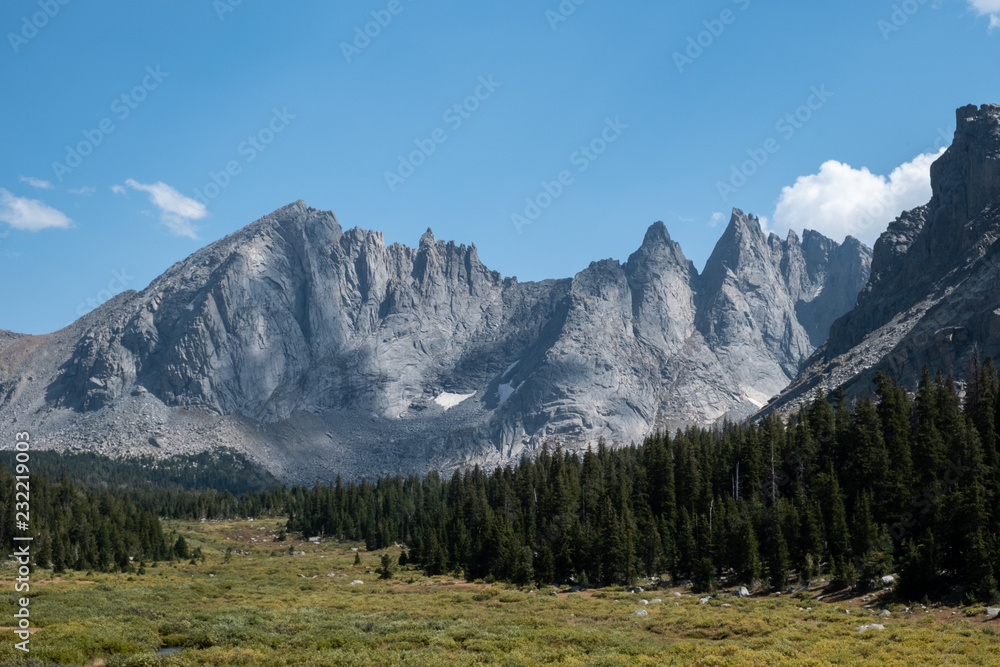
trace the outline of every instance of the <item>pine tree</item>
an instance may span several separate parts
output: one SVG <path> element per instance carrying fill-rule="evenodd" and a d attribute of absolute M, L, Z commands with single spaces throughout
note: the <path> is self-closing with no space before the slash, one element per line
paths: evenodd
<path fill-rule="evenodd" d="M 824 396 L 821 390 L 817 388 L 812 402 L 807 411 L 807 421 L 816 445 L 818 458 L 817 465 L 817 470 L 825 470 L 833 463 L 836 452 L 836 437 L 834 412 L 829 402 Z"/>
<path fill-rule="evenodd" d="M 853 560 L 849 556 L 835 558 L 832 573 L 832 585 L 837 588 L 846 587 L 853 587 L 857 584 L 859 575 L 858 570 Z"/>
<path fill-rule="evenodd" d="M 848 408 L 846 394 L 841 385 L 834 392 L 833 399 L 834 409 L 834 446 L 830 456 L 833 463 L 838 469 L 844 462 L 844 452 L 848 450 L 850 444 L 851 418 Z"/>
<path fill-rule="evenodd" d="M 879 397 L 878 414 L 882 427 L 882 435 L 888 457 L 888 476 L 881 490 L 887 495 L 882 503 L 886 514 L 893 517 L 899 517 L 911 503 L 914 482 L 913 465 L 910 443 L 910 431 L 911 407 L 908 395 L 905 390 L 894 383 L 880 371 L 876 376 L 877 393 Z"/>
<path fill-rule="evenodd" d="M 547 546 L 543 546 L 540 556 L 537 560 L 537 567 L 534 567 L 535 577 L 540 585 L 551 584 L 556 580 L 555 569 L 556 571 L 555 557 L 551 549 Z"/>
<path fill-rule="evenodd" d="M 51 533 L 41 536 L 37 539 L 38 549 L 34 557 L 35 564 L 40 567 L 47 568 L 50 564 L 52 559 L 53 535 Z"/>
<path fill-rule="evenodd" d="M 386 580 L 391 579 L 393 575 L 392 560 L 388 553 L 383 553 L 380 558 L 380 579 Z"/>
<path fill-rule="evenodd" d="M 762 573 L 762 565 L 759 553 L 759 544 L 752 524 L 748 519 L 743 522 L 743 528 L 740 534 L 738 552 L 740 560 L 737 569 L 737 579 L 751 587 L 760 581 Z"/>
<path fill-rule="evenodd" d="M 878 526 L 873 519 L 871 495 L 867 490 L 858 499 L 853 516 L 852 550 L 860 585 L 865 588 L 873 587 L 878 579 L 892 570 L 892 542 L 885 527 Z"/>
<path fill-rule="evenodd" d="M 844 482 L 848 496 L 854 496 L 863 492 L 869 493 L 880 499 L 880 503 L 889 500 L 889 457 L 882 434 L 882 425 L 875 405 L 869 398 L 862 398 L 856 405 L 851 426 L 849 449 L 845 452 L 846 478 Z"/>
<path fill-rule="evenodd" d="M 672 579 L 676 580 L 679 576 L 678 570 L 677 541 L 675 525 L 668 522 L 665 516 L 660 516 L 658 524 L 658 532 L 661 538 L 661 550 L 660 548 L 661 560 L 660 564 L 656 569 L 659 571 L 669 573 Z"/>
<path fill-rule="evenodd" d="M 647 504 L 643 509 L 644 513 L 637 527 L 639 538 L 639 559 L 646 576 L 656 576 L 660 574 L 659 568 L 663 560 L 661 556 L 662 544 L 662 539 L 650 508 Z"/>
<path fill-rule="evenodd" d="M 53 574 L 60 574 L 64 573 L 66 568 L 65 553 L 63 545 L 63 537 L 60 535 L 53 535 L 52 550 L 52 564 Z"/>
<path fill-rule="evenodd" d="M 173 546 L 173 554 L 179 559 L 186 559 L 190 557 L 189 548 L 187 542 L 183 536 L 179 535 L 176 540 Z"/>
<path fill-rule="evenodd" d="M 608 585 L 620 583 L 628 577 L 627 566 L 627 538 L 618 513 L 614 511 L 610 499 L 605 497 L 601 514 L 600 553 L 600 561 L 601 581 Z"/>
<path fill-rule="evenodd" d="M 426 557 L 424 568 L 425 572 L 430 576 L 444 574 L 447 570 L 447 565 L 445 557 L 445 553 L 436 535 L 436 531 L 430 530 L 428 533 Z M 509 576 L 509 571 L 503 573 L 505 578 Z"/>
<path fill-rule="evenodd" d="M 940 412 L 928 368 L 924 366 L 918 389 L 915 406 L 916 432 L 913 447 L 913 458 L 915 469 L 920 472 L 914 476 L 923 488 L 935 486 L 939 478 L 939 473 L 945 468 L 945 444 L 939 429 Z"/>
<path fill-rule="evenodd" d="M 681 578 L 690 577 L 693 571 L 697 556 L 697 545 L 694 534 L 694 528 L 689 514 L 686 508 L 682 507 L 680 512 L 677 567 L 678 573 L 674 579 Z"/>
<path fill-rule="evenodd" d="M 968 543 L 965 567 L 965 579 L 967 583 L 968 593 L 971 598 L 980 602 L 992 602 L 998 597 L 997 582 L 991 560 L 991 556 L 988 546 L 988 542 L 983 530 L 981 528 L 968 538 Z"/>
<path fill-rule="evenodd" d="M 768 575 L 771 589 L 780 589 L 788 579 L 789 561 L 789 555 L 786 540 L 781 530 L 776 513 L 772 512 L 769 526 L 770 540 L 770 547 L 768 557 Z"/>
<path fill-rule="evenodd" d="M 694 574 L 692 581 L 695 592 L 714 592 L 716 585 L 716 576 L 714 564 L 714 545 L 712 539 L 712 533 L 708 518 L 704 516 L 699 516 L 697 522 L 698 528 L 697 547 Z"/>
<path fill-rule="evenodd" d="M 820 562 L 824 549 L 821 525 L 818 508 L 807 500 L 804 493 L 801 493 L 799 516 L 797 550 L 799 558 L 795 565 L 801 579 L 805 581 L 809 581 L 820 574 Z"/>
<path fill-rule="evenodd" d="M 823 481 L 822 485 L 824 492 L 821 498 L 821 506 L 827 509 L 825 516 L 827 529 L 827 548 L 831 562 L 842 561 L 848 556 L 850 545 L 850 535 L 848 527 L 846 507 L 837 478 L 831 469 Z"/>
<path fill-rule="evenodd" d="M 977 363 L 978 357 L 973 355 L 973 363 L 969 373 L 970 379 L 966 397 L 966 412 L 979 439 L 983 463 L 993 474 L 985 476 L 984 483 L 987 502 L 994 507 L 1000 498 L 1000 474 L 996 474 L 1000 467 L 1000 435 L 998 435 L 998 419 L 1000 419 L 1000 380 L 992 357 L 987 357 L 980 368 Z M 1000 532 L 1000 513 L 995 513 L 991 527 L 992 532 Z"/>
<path fill-rule="evenodd" d="M 692 579 L 692 588 L 694 592 L 701 593 L 713 593 L 716 589 L 716 580 L 714 564 L 710 558 L 706 557 L 700 557 L 697 562 L 694 571 Z"/>
<path fill-rule="evenodd" d="M 525 585 L 534 579 L 533 556 L 531 549 L 526 545 L 520 547 L 517 551 L 514 565 L 511 576 L 511 581 L 516 584 Z"/>
<path fill-rule="evenodd" d="M 900 569 L 900 578 L 897 590 L 907 600 L 914 601 L 926 596 L 935 594 L 941 585 L 940 568 L 938 564 L 937 547 L 932 533 L 928 531 L 920 541 L 913 540 L 907 541 Z"/>
<path fill-rule="evenodd" d="M 765 496 L 766 485 L 764 479 L 769 479 L 765 473 L 765 453 L 760 428 L 754 424 L 750 424 L 746 430 L 745 443 L 740 461 L 740 498 L 762 500 Z"/>
<path fill-rule="evenodd" d="M 112 565 L 114 558 L 113 548 L 108 521 L 101 521 L 96 541 L 97 550 L 95 563 L 98 568 L 103 571 L 107 571 Z"/>

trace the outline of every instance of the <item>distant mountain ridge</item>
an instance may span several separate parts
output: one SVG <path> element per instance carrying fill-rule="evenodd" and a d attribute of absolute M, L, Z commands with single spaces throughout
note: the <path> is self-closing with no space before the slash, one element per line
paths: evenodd
<path fill-rule="evenodd" d="M 224 446 L 240 449 L 282 480 L 297 481 L 443 469 L 464 463 L 506 463 L 549 442 L 580 449 L 602 438 L 615 445 L 639 441 L 652 430 L 749 416 L 786 385 L 824 336 L 833 318 L 847 311 L 867 281 L 872 253 L 853 238 L 840 245 L 812 231 L 782 239 L 763 233 L 757 219 L 737 210 L 700 276 L 661 222 L 650 226 L 639 249 L 625 261 L 601 260 L 568 279 L 523 283 L 490 270 L 480 262 L 476 248 L 436 240 L 429 229 L 416 248 L 385 244 L 379 231 L 342 230 L 334 215 L 297 201 L 177 262 L 141 292 L 127 291 L 61 331 L 43 336 L 0 335 L 0 425 L 30 427 L 40 446 L 115 454 L 186 453 Z"/>

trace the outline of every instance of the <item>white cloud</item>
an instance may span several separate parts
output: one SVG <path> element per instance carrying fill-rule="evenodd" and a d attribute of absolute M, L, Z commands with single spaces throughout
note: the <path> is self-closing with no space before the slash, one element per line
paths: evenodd
<path fill-rule="evenodd" d="M 970 4 L 981 14 L 990 13 L 1000 13 L 1000 0 L 970 0 Z"/>
<path fill-rule="evenodd" d="M 92 187 L 86 186 L 82 186 L 84 187 L 69 189 L 68 191 L 73 194 L 90 196 L 95 193 L 96 189 Z"/>
<path fill-rule="evenodd" d="M 133 189 L 149 193 L 151 202 L 160 209 L 162 221 L 174 235 L 197 239 L 196 230 L 190 221 L 204 218 L 208 214 L 205 206 L 199 202 L 184 196 L 174 189 L 161 181 L 153 184 L 142 184 L 130 178 L 126 180 L 125 184 Z M 124 188 L 116 185 L 111 189 L 116 192 L 124 192 Z"/>
<path fill-rule="evenodd" d="M 33 177 L 28 177 L 20 176 L 20 182 L 26 183 L 32 187 L 39 189 L 53 189 L 53 184 L 46 180 Z"/>
<path fill-rule="evenodd" d="M 720 212 L 716 212 L 712 214 L 711 219 L 708 226 L 713 228 L 725 220 L 724 214 Z"/>
<path fill-rule="evenodd" d="M 111 191 L 116 194 L 125 194 L 126 192 L 125 187 L 119 184 L 111 185 Z"/>
<path fill-rule="evenodd" d="M 797 178 L 795 185 L 783 187 L 774 215 L 774 227 L 784 231 L 791 229 L 800 231 L 805 228 L 816 230 L 839 242 L 847 235 L 851 235 L 871 246 L 891 221 L 904 211 L 927 203 L 931 197 L 930 166 L 946 149 L 942 148 L 936 153 L 923 154 L 893 170 L 888 177 L 871 173 L 868 168 L 856 169 L 847 164 L 832 160 L 821 165 L 819 173 Z"/>
<path fill-rule="evenodd" d="M 62 228 L 69 228 L 72 223 L 71 219 L 59 211 L 40 201 L 15 196 L 3 188 L 0 188 L 0 221 L 8 224 L 12 228 L 31 231 L 38 231 L 49 227 Z"/>
<path fill-rule="evenodd" d="M 1000 0 L 969 0 L 970 6 L 977 11 L 980 16 L 989 15 L 990 19 L 989 28 L 991 31 L 1000 27 Z"/>

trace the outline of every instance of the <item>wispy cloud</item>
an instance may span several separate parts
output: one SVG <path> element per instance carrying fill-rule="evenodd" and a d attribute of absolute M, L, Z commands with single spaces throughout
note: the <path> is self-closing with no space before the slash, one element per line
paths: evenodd
<path fill-rule="evenodd" d="M 977 11 L 980 16 L 989 16 L 990 21 L 989 26 L 990 31 L 1000 28 L 1000 0 L 969 0 L 970 6 Z"/>
<path fill-rule="evenodd" d="M 34 188 L 41 189 L 53 189 L 53 184 L 46 180 L 33 177 L 20 176 L 20 182 L 26 183 Z"/>
<path fill-rule="evenodd" d="M 93 194 L 96 192 L 96 188 L 87 186 L 82 187 L 69 189 L 68 191 L 72 194 L 83 195 L 88 196 Z"/>
<path fill-rule="evenodd" d="M 125 194 L 126 192 L 125 187 L 119 184 L 111 185 L 111 191 L 116 194 Z"/>
<path fill-rule="evenodd" d="M 824 163 L 817 174 L 799 177 L 794 185 L 783 187 L 774 215 L 774 223 L 778 230 L 810 228 L 839 241 L 847 235 L 851 235 L 871 245 L 892 220 L 904 211 L 925 204 L 931 198 L 930 165 L 945 151 L 943 147 L 939 152 L 922 154 L 896 168 L 887 176 L 874 174 L 867 168 L 856 169 L 847 164 L 832 160 Z"/>
<path fill-rule="evenodd" d="M 16 196 L 0 187 L 0 222 L 6 223 L 15 229 L 31 231 L 37 231 L 47 228 L 69 228 L 73 221 L 61 212 L 40 201 Z"/>
<path fill-rule="evenodd" d="M 199 202 L 184 196 L 176 190 L 161 181 L 153 184 L 142 184 L 133 179 L 129 178 L 124 183 L 131 188 L 149 194 L 151 202 L 161 210 L 161 220 L 173 234 L 197 239 L 196 228 L 192 225 L 192 221 L 204 218 L 208 214 L 205 206 Z M 119 184 L 111 188 L 115 193 L 122 193 L 126 190 Z"/>
<path fill-rule="evenodd" d="M 708 225 L 713 228 L 717 226 L 725 220 L 725 215 L 721 212 L 716 212 L 712 214 L 712 215 Z"/>

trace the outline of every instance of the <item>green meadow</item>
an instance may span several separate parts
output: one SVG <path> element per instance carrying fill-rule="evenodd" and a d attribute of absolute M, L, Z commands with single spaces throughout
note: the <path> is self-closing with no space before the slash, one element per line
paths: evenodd
<path fill-rule="evenodd" d="M 223 522 L 166 522 L 165 529 L 183 535 L 196 559 L 135 565 L 134 572 L 117 574 L 75 572 L 55 577 L 46 570 L 32 572 L 30 655 L 16 650 L 11 610 L 0 635 L 0 666 L 53 664 L 125 666 L 248 665 L 689 665 L 996 665 L 1000 654 L 1000 621 L 987 619 L 983 607 L 913 609 L 909 614 L 888 599 L 835 596 L 818 600 L 822 590 L 740 599 L 722 592 L 704 603 L 683 588 L 649 588 L 638 594 L 619 587 L 573 592 L 567 587 L 537 589 L 463 580 L 452 576 L 430 577 L 398 565 L 399 547 L 368 553 L 361 544 L 277 540 L 281 525 L 275 520 Z M 5 609 L 12 610 L 19 597 L 12 585 L 5 587 Z M 382 555 L 393 563 L 390 579 L 381 578 Z M 6 561 L 3 576 L 12 582 L 15 564 Z M 885 629 L 858 629 L 879 622 Z M 164 647 L 181 651 L 157 656 Z M 891 617 L 876 615 L 889 608 Z"/>

